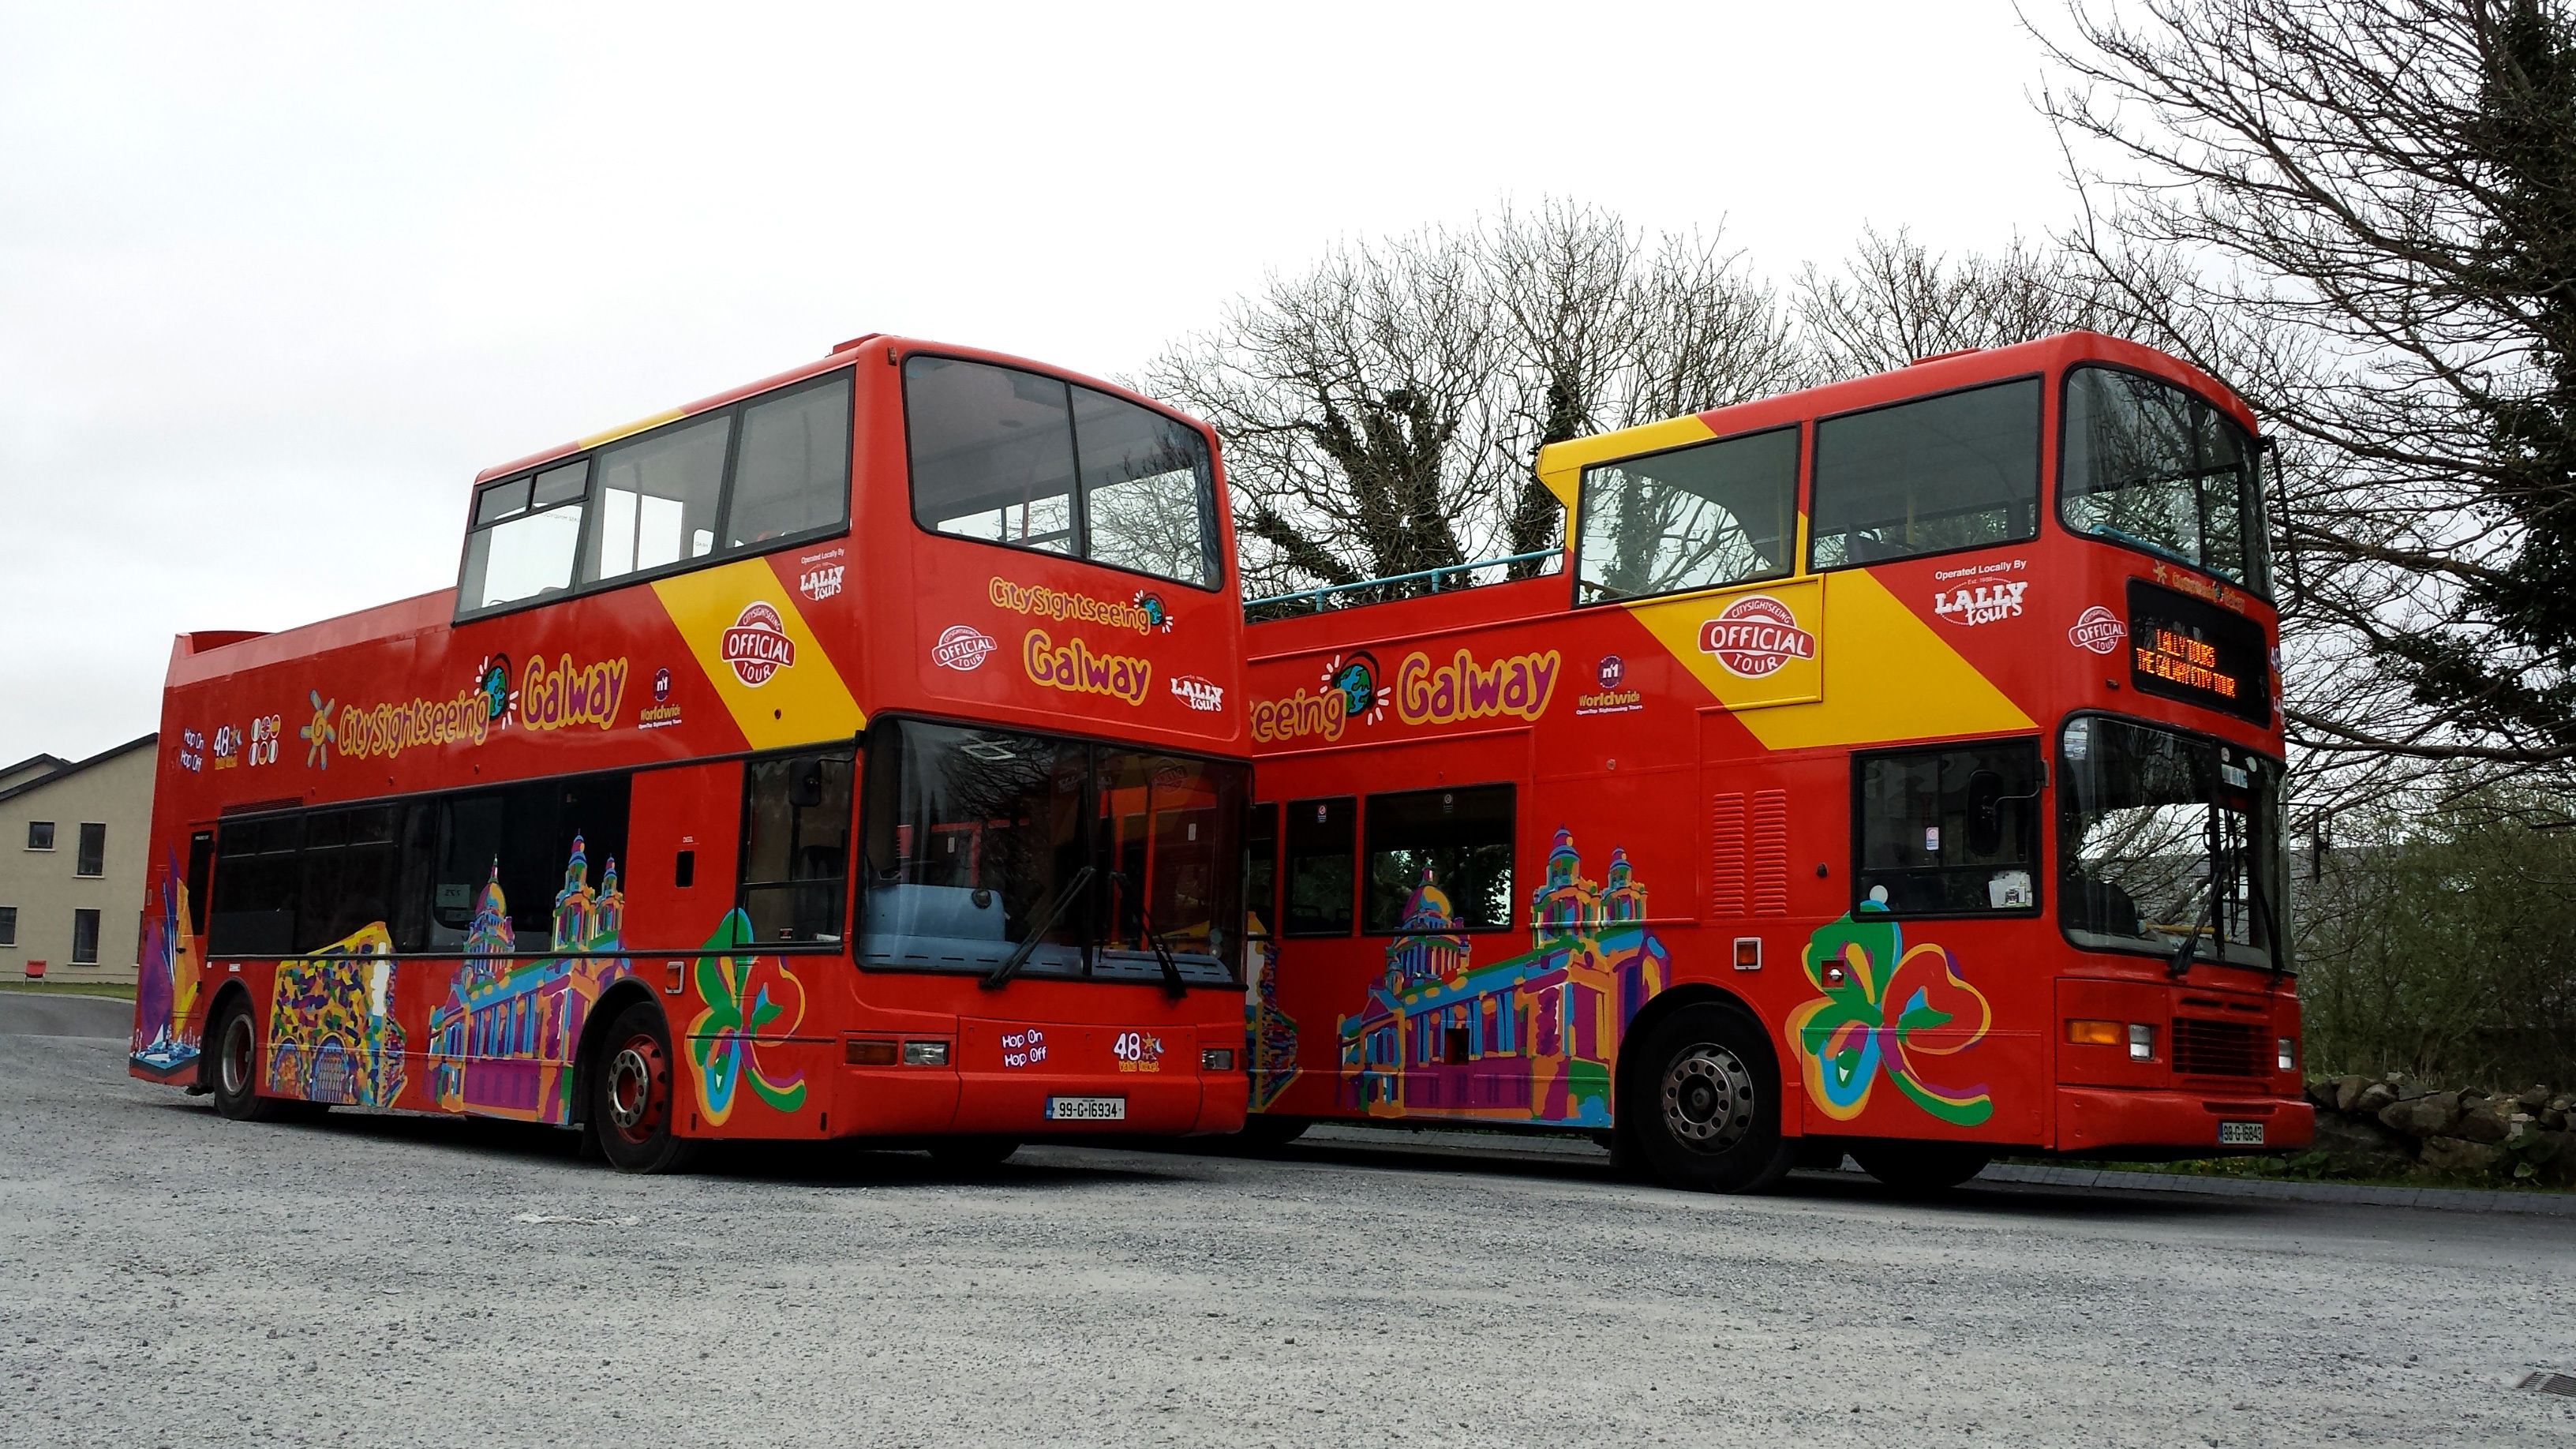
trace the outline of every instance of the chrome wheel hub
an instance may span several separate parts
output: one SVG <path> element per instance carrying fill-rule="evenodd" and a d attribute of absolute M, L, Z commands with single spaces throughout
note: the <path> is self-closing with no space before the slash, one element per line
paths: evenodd
<path fill-rule="evenodd" d="M 612 1121 L 619 1128 L 630 1132 L 643 1127 L 651 1112 L 654 1088 L 654 1065 L 642 1051 L 631 1045 L 618 1051 L 609 1068 L 608 1107 Z"/>
<path fill-rule="evenodd" d="M 1674 1140 L 1694 1150 L 1707 1153 L 1722 1152 L 1741 1142 L 1751 1129 L 1755 1114 L 1756 1090 L 1753 1077 L 1740 1058 L 1722 1046 L 1703 1042 L 1679 1052 L 1663 1076 L 1660 1097 L 1664 1124 Z"/>

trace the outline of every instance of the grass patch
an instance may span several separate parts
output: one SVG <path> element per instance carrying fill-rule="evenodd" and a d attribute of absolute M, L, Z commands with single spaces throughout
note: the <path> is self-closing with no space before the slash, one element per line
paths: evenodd
<path fill-rule="evenodd" d="M 2281 1181 L 2322 1182 L 2397 1188 L 2430 1188 L 2502 1191 L 2565 1192 L 2569 1190 L 2498 1175 L 2465 1175 L 2420 1168 L 2399 1174 L 2375 1174 L 2338 1165 L 2328 1153 L 2306 1152 L 2162 1162 L 2096 1161 L 2078 1163 L 2048 1159 L 2014 1159 L 2038 1165 L 2079 1166 L 2116 1171 Z"/>
<path fill-rule="evenodd" d="M 0 981 L 0 992 L 100 997 L 132 1001 L 137 993 L 134 983 L 86 981 L 21 980 L 17 981 Z"/>

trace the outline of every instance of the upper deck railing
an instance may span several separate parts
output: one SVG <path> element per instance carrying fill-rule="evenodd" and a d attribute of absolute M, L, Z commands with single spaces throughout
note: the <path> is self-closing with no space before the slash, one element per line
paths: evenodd
<path fill-rule="evenodd" d="M 1549 549 L 1508 555 L 1247 600 L 1244 606 L 1247 620 L 1251 622 L 1294 616 L 1298 605 L 1308 606 L 1304 612 L 1321 612 L 1328 608 L 1347 608 L 1444 592 L 1443 577 L 1465 575 L 1464 581 L 1446 586 L 1450 592 L 1508 580 L 1514 567 L 1526 564 L 1544 564 L 1524 577 L 1546 576 L 1562 570 L 1563 549 Z M 1493 579 L 1476 578 L 1477 570 L 1497 570 Z"/>

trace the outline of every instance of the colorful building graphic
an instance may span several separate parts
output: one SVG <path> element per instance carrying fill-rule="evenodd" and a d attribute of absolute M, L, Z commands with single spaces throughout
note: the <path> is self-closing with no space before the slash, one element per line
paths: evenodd
<path fill-rule="evenodd" d="M 1246 1001 L 1251 1108 L 1257 1112 L 1275 1103 L 1297 1076 L 1297 1023 L 1278 1004 L 1276 976 L 1279 950 L 1256 916 L 1252 922 L 1248 951 L 1254 986 Z"/>
<path fill-rule="evenodd" d="M 1531 950 L 1484 966 L 1469 965 L 1470 938 L 1459 930 L 1447 896 L 1428 878 L 1408 898 L 1399 938 L 1387 947 L 1385 972 L 1361 1012 L 1338 1020 L 1342 1106 L 1374 1115 L 1433 1115 L 1609 1127 L 1613 1070 L 1620 1035 L 1643 1005 L 1670 982 L 1666 949 L 1645 924 L 1647 889 L 1634 881 L 1624 850 L 1614 850 L 1603 884 L 1584 878 L 1569 830 L 1557 830 L 1544 882 L 1531 893 Z"/>
<path fill-rule="evenodd" d="M 193 1071 L 199 1053 L 198 1026 L 191 1021 L 200 984 L 197 942 L 190 930 L 191 902 L 181 871 L 173 859 L 161 887 L 161 913 L 146 923 L 134 1030 L 130 1047 L 132 1065 L 165 1081 Z"/>
<path fill-rule="evenodd" d="M 513 960 L 514 934 L 496 867 L 480 894 L 448 1000 L 431 1013 L 429 1031 L 431 1070 L 438 1106 L 560 1125 L 570 1120 L 574 1060 L 588 1009 L 628 964 L 621 956 L 624 902 L 613 857 L 595 888 L 589 883 L 585 841 L 576 835 L 553 913 L 551 949 L 584 954 Z"/>
<path fill-rule="evenodd" d="M 1988 1032 L 1993 1013 L 1984 995 L 1959 975 L 1957 958 L 1933 942 L 1905 949 L 1898 923 L 1867 904 L 1814 932 L 1803 957 L 1807 976 L 1825 995 L 1790 1012 L 1786 1033 L 1802 1067 L 1808 1096 L 1833 1121 L 1851 1121 L 1869 1106 L 1874 1086 L 1882 1072 L 1902 1095 L 1942 1122 L 1966 1128 L 1990 1119 L 1994 1105 L 1984 1083 L 1936 1086 L 1926 1068 L 1976 1045 Z"/>
<path fill-rule="evenodd" d="M 382 922 L 369 924 L 306 958 L 280 963 L 274 975 L 266 1090 L 325 1104 L 393 1106 L 404 1083 L 404 1034 L 392 1012 L 395 966 L 391 936 Z"/>

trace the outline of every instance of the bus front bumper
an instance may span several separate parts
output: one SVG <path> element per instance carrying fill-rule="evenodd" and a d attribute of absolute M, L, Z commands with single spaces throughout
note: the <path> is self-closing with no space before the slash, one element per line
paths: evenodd
<path fill-rule="evenodd" d="M 2303 1149 L 2314 1139 L 2314 1107 L 2302 1099 L 2250 1094 L 2239 1095 L 2170 1090 L 2061 1086 L 2056 1088 L 2058 1152 L 2101 1157 L 2129 1149 L 2148 1156 L 2184 1158 Z"/>

